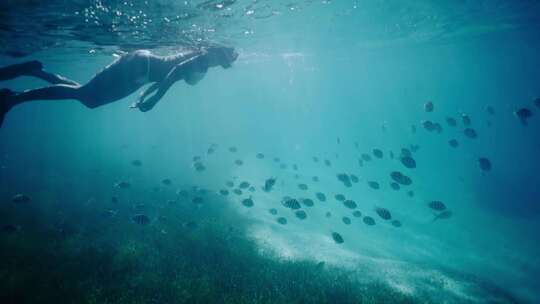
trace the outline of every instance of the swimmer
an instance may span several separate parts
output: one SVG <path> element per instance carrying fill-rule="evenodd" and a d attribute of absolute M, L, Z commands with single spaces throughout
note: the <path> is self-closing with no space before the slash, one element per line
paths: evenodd
<path fill-rule="evenodd" d="M 228 69 L 238 56 L 234 48 L 221 46 L 210 46 L 190 49 L 184 52 L 168 56 L 158 56 L 146 50 L 139 50 L 124 54 L 107 66 L 86 83 L 82 85 L 65 77 L 44 71 L 42 63 L 38 61 L 31 61 L 0 68 L 0 81 L 12 79 L 21 76 L 29 76 L 39 78 L 50 83 L 51 86 L 19 92 L 15 92 L 8 89 L 0 89 L 0 127 L 4 119 L 5 114 L 15 106 L 29 101 L 40 100 L 77 100 L 87 107 L 92 109 L 110 103 L 117 101 L 132 94 L 146 84 L 151 84 L 130 107 L 138 109 L 143 112 L 151 110 L 164 95 L 171 86 L 178 81 L 183 80 L 190 85 L 194 85 L 203 78 L 209 68 L 220 66 Z"/>

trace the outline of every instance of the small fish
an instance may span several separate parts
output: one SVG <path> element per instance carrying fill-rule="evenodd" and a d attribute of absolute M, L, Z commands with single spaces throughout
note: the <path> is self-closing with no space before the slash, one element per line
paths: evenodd
<path fill-rule="evenodd" d="M 226 189 L 223 189 L 219 190 L 219 193 L 224 196 L 225 196 L 229 195 L 229 191 Z"/>
<path fill-rule="evenodd" d="M 378 182 L 374 181 L 368 181 L 368 186 L 371 187 L 371 188 L 376 190 L 380 189 L 380 184 Z"/>
<path fill-rule="evenodd" d="M 132 221 L 137 224 L 142 225 L 146 225 L 150 223 L 150 221 L 149 217 L 143 214 L 137 214 L 132 217 Z"/>
<path fill-rule="evenodd" d="M 434 130 L 435 128 L 435 126 L 433 122 L 429 120 L 425 120 L 421 122 L 423 127 L 424 127 L 424 129 L 430 132 Z"/>
<path fill-rule="evenodd" d="M 411 190 L 407 192 L 407 195 L 410 197 L 414 197 L 415 194 L 414 191 Z"/>
<path fill-rule="evenodd" d="M 111 202 L 114 203 L 118 203 L 119 202 L 118 197 L 114 196 L 111 197 Z"/>
<path fill-rule="evenodd" d="M 256 156 L 257 159 L 262 159 L 266 156 L 262 153 L 257 153 Z"/>
<path fill-rule="evenodd" d="M 335 243 L 340 244 L 344 243 L 344 239 L 343 238 L 340 234 L 336 232 L 332 232 L 332 237 L 335 242 Z"/>
<path fill-rule="evenodd" d="M 354 217 L 360 218 L 362 215 L 361 211 L 357 210 L 354 210 L 356 211 L 352 211 L 354 212 L 352 213 Z"/>
<path fill-rule="evenodd" d="M 375 221 L 372 217 L 368 216 L 366 216 L 362 219 L 363 221 L 366 225 L 371 226 L 375 225 Z"/>
<path fill-rule="evenodd" d="M 519 119 L 522 125 L 526 126 L 528 125 L 528 121 L 526 121 L 532 117 L 532 112 L 530 109 L 523 107 L 514 111 L 514 115 Z"/>
<path fill-rule="evenodd" d="M 402 225 L 400 221 L 398 220 L 392 220 L 391 222 L 392 226 L 393 226 L 397 228 L 401 227 Z"/>
<path fill-rule="evenodd" d="M 304 190 L 308 190 L 308 186 L 307 185 L 302 183 L 303 184 L 298 184 L 298 188 L 301 190 L 306 191 Z"/>
<path fill-rule="evenodd" d="M 297 164 L 293 164 L 292 168 L 293 168 L 294 171 L 298 171 L 298 165 Z"/>
<path fill-rule="evenodd" d="M 359 182 L 359 178 L 355 175 L 354 174 L 350 174 L 350 176 L 349 176 L 351 181 L 354 183 L 358 183 Z"/>
<path fill-rule="evenodd" d="M 451 117 L 446 117 L 446 121 L 448 126 L 453 127 L 457 126 L 457 120 L 455 118 Z"/>
<path fill-rule="evenodd" d="M 352 200 L 347 200 L 343 201 L 344 206 L 350 209 L 353 209 L 357 208 L 357 203 Z"/>
<path fill-rule="evenodd" d="M 342 194 L 337 194 L 336 193 L 335 198 L 337 201 L 343 201 L 341 202 L 345 201 L 346 197 Z"/>
<path fill-rule="evenodd" d="M 331 167 L 331 161 L 327 159 L 326 160 L 325 158 L 324 163 L 327 167 Z"/>
<path fill-rule="evenodd" d="M 331 212 L 327 211 L 325 214 L 326 218 L 330 218 L 332 216 Z"/>
<path fill-rule="evenodd" d="M 23 194 L 17 194 L 12 197 L 12 202 L 18 204 L 28 203 L 31 202 L 31 198 L 27 195 Z"/>
<path fill-rule="evenodd" d="M 398 191 L 400 190 L 400 186 L 399 184 L 395 182 L 391 182 L 390 185 L 390 186 L 393 190 Z"/>
<path fill-rule="evenodd" d="M 494 106 L 488 105 L 486 107 L 486 112 L 491 115 L 494 115 L 495 113 L 495 111 L 493 107 Z"/>
<path fill-rule="evenodd" d="M 540 98 L 538 98 L 534 100 L 534 103 L 536 106 L 537 107 L 540 109 Z"/>
<path fill-rule="evenodd" d="M 142 162 L 139 160 L 133 160 L 131 163 L 132 165 L 136 167 L 140 167 L 142 166 Z"/>
<path fill-rule="evenodd" d="M 314 206 L 314 202 L 313 200 L 308 198 L 305 198 L 301 200 L 303 204 L 307 207 L 312 207 Z"/>
<path fill-rule="evenodd" d="M 206 167 L 200 162 L 195 162 L 193 165 L 193 166 L 197 172 L 201 172 L 206 170 Z"/>
<path fill-rule="evenodd" d="M 166 185 L 167 186 L 173 185 L 172 184 L 172 180 L 167 178 L 162 180 L 162 184 Z"/>
<path fill-rule="evenodd" d="M 424 104 L 424 108 L 425 112 L 429 112 L 427 113 L 433 112 L 434 108 L 434 105 L 432 101 L 429 101 Z"/>
<path fill-rule="evenodd" d="M 339 173 L 341 174 L 337 174 L 337 179 L 343 183 L 346 187 L 350 187 L 352 186 L 351 181 L 349 175 L 344 173 Z"/>
<path fill-rule="evenodd" d="M 271 215 L 277 215 L 278 211 L 276 210 L 278 209 L 272 208 L 268 210 Z"/>
<path fill-rule="evenodd" d="M 344 216 L 343 218 L 342 216 L 342 222 L 347 225 L 350 225 L 351 223 L 351 219 L 348 217 Z"/>
<path fill-rule="evenodd" d="M 412 180 L 407 176 L 398 171 L 392 171 L 390 175 L 393 180 L 399 184 L 407 186 L 412 184 Z"/>
<path fill-rule="evenodd" d="M 270 178 L 265 181 L 265 186 L 264 184 L 263 190 L 267 192 L 271 191 L 276 182 L 276 178 Z"/>
<path fill-rule="evenodd" d="M 279 224 L 284 225 L 288 224 L 287 223 L 287 219 L 283 217 L 278 217 L 276 220 Z"/>
<path fill-rule="evenodd" d="M 238 187 L 241 189 L 245 189 L 249 188 L 250 184 L 249 182 L 245 181 L 244 181 L 240 183 Z"/>
<path fill-rule="evenodd" d="M 319 182 L 319 177 L 317 176 L 313 176 L 312 179 L 313 182 Z"/>
<path fill-rule="evenodd" d="M 237 152 L 237 147 L 233 146 L 232 146 L 228 148 L 229 152 L 233 153 Z"/>
<path fill-rule="evenodd" d="M 234 163 L 238 166 L 242 166 L 243 165 L 243 161 L 239 159 L 236 159 Z"/>
<path fill-rule="evenodd" d="M 407 168 L 412 169 L 416 168 L 416 162 L 413 158 L 409 156 L 405 156 L 400 159 L 402 164 Z"/>
<path fill-rule="evenodd" d="M 373 149 L 373 154 L 375 157 L 380 159 L 383 158 L 383 154 L 382 150 L 378 149 Z"/>
<path fill-rule="evenodd" d="M 478 137 L 476 130 L 475 130 L 471 128 L 467 128 L 463 131 L 465 135 L 465 136 L 471 139 L 474 139 Z"/>
<path fill-rule="evenodd" d="M 410 149 L 406 148 L 401 148 L 400 154 L 400 158 L 411 157 L 412 157 L 412 151 Z"/>
<path fill-rule="evenodd" d="M 375 211 L 379 216 L 380 217 L 385 220 L 390 220 L 392 217 L 390 211 L 385 208 L 380 207 L 376 207 L 375 210 Z"/>
<path fill-rule="evenodd" d="M 296 212 L 295 210 L 295 215 L 298 219 L 303 220 L 307 218 L 307 213 L 305 211 L 301 210 L 297 210 Z"/>
<path fill-rule="evenodd" d="M 365 153 L 361 154 L 361 156 L 362 160 L 367 162 L 372 160 L 371 156 L 368 154 Z"/>
<path fill-rule="evenodd" d="M 491 161 L 487 158 L 485 157 L 481 157 L 478 159 L 479 165 L 481 170 L 485 172 L 491 171 L 492 167 Z"/>
<path fill-rule="evenodd" d="M 242 195 L 243 191 L 242 193 L 242 190 L 238 189 L 234 189 L 233 192 L 234 193 L 237 195 Z"/>
<path fill-rule="evenodd" d="M 230 181 L 227 181 L 225 184 L 226 186 L 230 188 L 234 187 L 234 182 Z"/>
<path fill-rule="evenodd" d="M 432 201 L 428 203 L 429 208 L 430 208 L 437 211 L 441 211 L 446 210 L 446 206 L 443 202 L 439 201 Z"/>
<path fill-rule="evenodd" d="M 321 192 L 317 192 L 316 195 L 316 197 L 319 201 L 324 202 L 326 201 L 326 196 L 325 194 Z"/>
<path fill-rule="evenodd" d="M 452 139 L 448 141 L 449 145 L 453 148 L 457 148 L 459 146 L 459 142 L 455 139 Z"/>
<path fill-rule="evenodd" d="M 198 197 L 194 197 L 192 200 L 192 203 L 199 205 L 203 203 L 204 201 L 202 197 L 196 196 Z"/>
<path fill-rule="evenodd" d="M 446 210 L 438 214 L 434 214 L 434 218 L 433 218 L 432 222 L 436 221 L 438 219 L 448 219 L 452 217 L 453 215 L 452 211 L 448 210 Z"/>
<path fill-rule="evenodd" d="M 296 199 L 292 198 L 286 198 L 282 201 L 282 205 L 287 208 L 289 208 L 295 210 L 300 209 L 301 207 L 300 203 Z"/>
<path fill-rule="evenodd" d="M 247 199 L 242 200 L 242 205 L 249 208 L 254 206 L 254 202 L 253 201 L 250 196 L 250 198 L 245 198 Z"/>

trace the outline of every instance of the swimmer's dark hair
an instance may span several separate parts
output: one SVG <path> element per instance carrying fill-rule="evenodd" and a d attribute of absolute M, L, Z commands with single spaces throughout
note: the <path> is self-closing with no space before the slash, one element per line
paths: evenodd
<path fill-rule="evenodd" d="M 225 68 L 229 68 L 233 62 L 238 58 L 238 54 L 233 47 L 227 46 L 221 44 L 213 43 L 207 43 L 198 46 L 198 51 L 202 52 L 208 61 L 209 66 L 215 66 L 219 65 Z"/>

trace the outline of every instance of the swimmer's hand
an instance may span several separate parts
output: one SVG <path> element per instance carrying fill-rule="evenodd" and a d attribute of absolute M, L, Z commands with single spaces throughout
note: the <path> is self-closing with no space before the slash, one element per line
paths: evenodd
<path fill-rule="evenodd" d="M 154 95 L 146 100 L 145 101 L 143 97 L 140 98 L 135 102 L 130 105 L 129 108 L 134 109 L 138 109 L 142 112 L 146 112 L 152 109 L 159 100 L 159 98 L 158 97 Z"/>
<path fill-rule="evenodd" d="M 139 99 L 131 104 L 130 104 L 129 108 L 131 109 L 135 109 L 140 108 L 141 104 L 144 102 L 141 97 L 140 99 L 139 97 Z"/>
<path fill-rule="evenodd" d="M 154 92 L 158 89 L 159 85 L 158 83 L 154 83 L 154 84 L 144 91 L 136 101 L 129 106 L 131 109 L 135 109 L 138 108 L 142 110 L 140 111 L 146 112 L 141 109 L 145 108 L 143 104 L 146 102 L 145 99 L 147 96 Z M 148 108 L 146 111 L 149 110 Z"/>
<path fill-rule="evenodd" d="M 144 101 L 141 101 L 136 104 L 136 107 L 142 112 L 146 112 L 152 109 L 157 103 L 160 99 L 161 98 L 153 94 L 153 96 Z"/>

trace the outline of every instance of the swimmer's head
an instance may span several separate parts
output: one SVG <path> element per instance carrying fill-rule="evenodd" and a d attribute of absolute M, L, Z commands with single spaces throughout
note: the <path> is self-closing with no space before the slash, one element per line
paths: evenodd
<path fill-rule="evenodd" d="M 211 46 L 203 48 L 206 54 L 206 58 L 210 67 L 217 66 L 222 66 L 223 68 L 227 68 L 231 67 L 232 63 L 237 59 L 238 55 L 234 48 L 230 47 L 220 46 Z"/>

